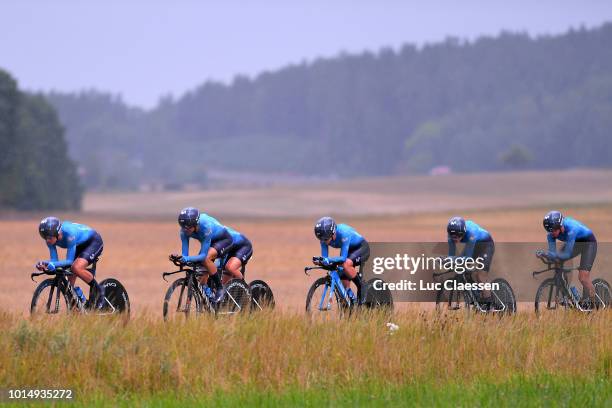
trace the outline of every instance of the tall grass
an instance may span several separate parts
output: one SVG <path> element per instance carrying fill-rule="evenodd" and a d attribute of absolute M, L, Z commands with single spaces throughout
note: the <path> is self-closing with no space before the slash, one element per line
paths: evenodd
<path fill-rule="evenodd" d="M 125 324 L 119 319 L 110 319 L 93 316 L 71 316 L 54 319 L 25 320 L 20 316 L 0 311 L 0 383 L 3 387 L 74 388 L 78 399 L 159 395 L 165 393 L 193 398 L 251 390 L 261 393 L 284 393 L 296 391 L 330 393 L 356 386 L 415 387 L 421 385 L 431 387 L 453 384 L 473 384 L 484 379 L 491 383 L 503 383 L 518 378 L 541 378 L 550 374 L 567 378 L 599 378 L 609 386 L 612 376 L 611 312 L 590 315 L 568 313 L 538 318 L 531 314 L 522 314 L 509 318 L 449 314 L 440 316 L 427 312 L 406 311 L 390 318 L 375 314 L 334 322 L 312 322 L 303 315 L 273 312 L 228 319 L 203 318 L 165 323 L 157 316 L 142 316 Z M 391 319 L 400 329 L 391 333 L 385 324 Z"/>

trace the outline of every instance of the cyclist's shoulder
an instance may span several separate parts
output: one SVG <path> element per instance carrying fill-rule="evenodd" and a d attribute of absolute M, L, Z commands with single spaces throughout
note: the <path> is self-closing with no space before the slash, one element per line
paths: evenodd
<path fill-rule="evenodd" d="M 234 240 L 238 238 L 240 238 L 244 236 L 243 234 L 228 226 L 224 226 L 226 230 L 227 230 Z"/>
<path fill-rule="evenodd" d="M 570 217 L 566 217 L 564 220 L 563 224 L 566 228 L 575 229 L 584 229 L 588 230 L 589 229 L 586 225 L 579 221 L 575 219 Z"/>
<path fill-rule="evenodd" d="M 359 234 L 356 230 L 356 229 L 347 224 L 338 224 L 337 227 L 337 232 L 342 236 L 350 236 L 359 235 Z"/>
<path fill-rule="evenodd" d="M 217 226 L 222 226 L 222 224 L 215 218 L 205 213 L 201 213 L 199 221 L 200 225 Z"/>

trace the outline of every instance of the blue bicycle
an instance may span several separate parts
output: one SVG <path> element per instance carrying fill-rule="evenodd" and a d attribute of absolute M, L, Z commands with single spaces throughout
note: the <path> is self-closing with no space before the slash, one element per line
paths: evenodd
<path fill-rule="evenodd" d="M 370 309 L 379 308 L 389 311 L 393 310 L 393 300 L 390 290 L 374 290 L 374 282 L 382 279 L 375 278 L 363 283 L 360 270 L 353 282 L 356 288 L 356 297 L 351 297 L 341 281 L 342 271 L 341 262 L 335 262 L 328 265 L 321 265 L 321 257 L 314 257 L 313 262 L 316 266 L 305 267 L 304 271 L 307 276 L 311 270 L 327 270 L 326 276 L 319 278 L 311 285 L 306 298 L 306 312 L 312 315 L 319 312 L 324 312 L 329 317 L 335 316 L 342 317 L 351 314 L 357 307 L 365 307 Z"/>

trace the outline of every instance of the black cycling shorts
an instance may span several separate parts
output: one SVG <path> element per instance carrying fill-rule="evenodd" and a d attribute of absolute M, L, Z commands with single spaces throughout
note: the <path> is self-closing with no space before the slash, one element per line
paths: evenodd
<path fill-rule="evenodd" d="M 492 239 L 487 241 L 482 241 L 476 242 L 473 253 L 472 257 L 475 261 L 478 258 L 483 258 L 482 263 L 483 261 L 484 267 L 481 269 L 476 268 L 475 271 L 482 271 L 489 272 L 492 261 L 494 256 L 495 248 L 494 242 Z"/>
<path fill-rule="evenodd" d="M 353 266 L 358 266 L 363 264 L 369 258 L 370 254 L 370 250 L 368 242 L 364 240 L 360 245 L 352 248 L 349 248 L 349 252 L 347 258 L 353 262 Z"/>
<path fill-rule="evenodd" d="M 233 245 L 231 249 L 227 254 L 227 258 L 228 260 L 233 257 L 240 259 L 242 266 L 246 265 L 253 254 L 253 250 L 251 242 L 248 239 L 244 238 L 243 242 L 239 245 Z"/>
<path fill-rule="evenodd" d="M 224 232 L 218 237 L 211 241 L 211 247 L 217 251 L 217 257 L 220 258 L 224 257 L 228 252 L 230 252 L 233 245 L 233 240 L 229 232 L 224 229 Z"/>
<path fill-rule="evenodd" d="M 571 257 L 570 259 L 575 257 L 579 255 L 581 256 L 579 270 L 591 271 L 593 265 L 596 257 L 597 251 L 597 242 L 595 236 L 591 234 L 589 237 L 580 240 L 575 242 Z"/>
<path fill-rule="evenodd" d="M 88 265 L 94 262 L 101 254 L 103 250 L 103 241 L 99 233 L 96 232 L 86 241 L 76 246 L 76 258 L 80 258 L 85 259 L 88 263 Z"/>

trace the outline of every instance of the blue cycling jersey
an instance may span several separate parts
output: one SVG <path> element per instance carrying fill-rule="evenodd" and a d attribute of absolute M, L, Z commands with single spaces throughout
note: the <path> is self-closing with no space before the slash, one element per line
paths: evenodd
<path fill-rule="evenodd" d="M 226 233 L 226 227 L 220 224 L 218 220 L 206 214 L 202 213 L 200 215 L 198 227 L 194 233 L 190 235 L 187 235 L 182 228 L 180 232 L 180 237 L 182 244 L 182 254 L 186 262 L 202 262 L 206 257 L 212 241 Z M 198 240 L 202 244 L 198 255 L 194 256 L 188 256 L 189 252 L 189 240 L 190 238 Z"/>
<path fill-rule="evenodd" d="M 360 246 L 365 241 L 364 238 L 351 227 L 345 224 L 338 224 L 336 230 L 335 238 L 330 242 L 329 246 L 321 240 L 321 249 L 322 257 L 328 258 L 328 247 L 339 248 L 341 254 L 337 257 L 329 258 L 330 262 L 344 262 L 348 255 L 350 248 L 354 248 Z"/>
<path fill-rule="evenodd" d="M 232 238 L 234 246 L 239 246 L 246 241 L 246 237 L 242 234 L 233 229 L 233 228 L 226 226 L 226 229 L 230 234 Z"/>
<path fill-rule="evenodd" d="M 486 241 L 491 241 L 492 238 L 489 232 L 482 228 L 477 224 L 467 219 L 466 224 L 466 232 L 460 241 L 462 243 L 466 244 L 462 253 L 461 257 L 472 257 L 476 243 Z M 455 256 L 456 252 L 456 245 L 449 236 L 448 238 L 449 250 L 449 256 Z"/>
<path fill-rule="evenodd" d="M 56 267 L 63 267 L 71 265 L 74 261 L 76 254 L 76 247 L 90 239 L 94 235 L 95 231 L 88 226 L 68 221 L 64 221 L 61 226 L 60 231 L 61 240 L 59 237 L 55 245 L 51 245 L 47 244 L 50 254 L 50 262 Z M 67 249 L 66 258 L 64 261 L 58 261 L 57 246 Z"/>
<path fill-rule="evenodd" d="M 549 248 L 549 253 L 559 259 L 566 260 L 570 258 L 572 254 L 575 242 L 577 241 L 588 239 L 594 236 L 593 232 L 583 224 L 571 218 L 567 217 L 563 220 L 562 227 L 563 225 L 563 232 L 559 234 L 557 239 L 566 243 L 564 250 L 557 254 L 556 245 L 556 240 L 551 233 L 546 234 Z"/>

